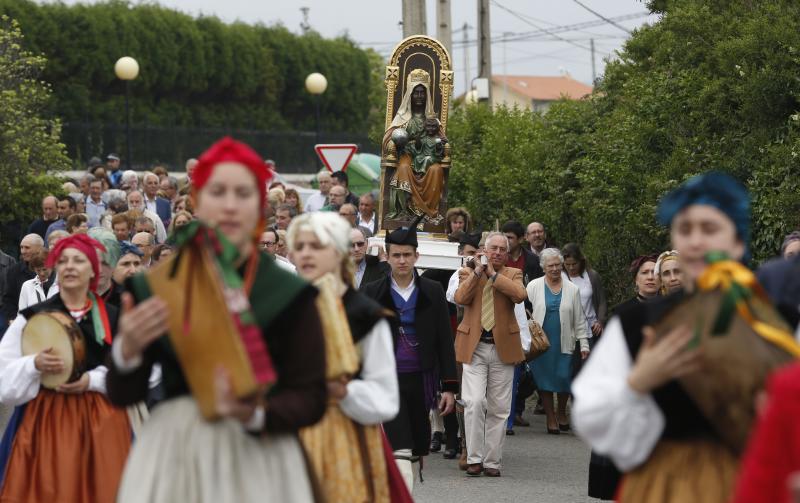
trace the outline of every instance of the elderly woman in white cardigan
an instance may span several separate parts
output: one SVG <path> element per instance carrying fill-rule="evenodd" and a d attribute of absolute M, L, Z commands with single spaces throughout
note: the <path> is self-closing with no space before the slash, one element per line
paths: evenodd
<path fill-rule="evenodd" d="M 548 248 L 540 253 L 540 263 L 545 275 L 529 283 L 527 287 L 528 296 L 532 306 L 532 317 L 540 324 L 547 335 L 551 345 L 547 351 L 532 362 L 532 369 L 547 417 L 547 433 L 554 434 L 570 430 L 569 422 L 566 414 L 566 407 L 571 385 L 571 363 L 576 341 L 580 343 L 581 355 L 583 359 L 588 358 L 589 350 L 587 320 L 582 308 L 579 289 L 576 285 L 562 280 L 563 257 L 558 249 Z M 554 393 L 558 398 L 558 411 L 554 411 Z"/>

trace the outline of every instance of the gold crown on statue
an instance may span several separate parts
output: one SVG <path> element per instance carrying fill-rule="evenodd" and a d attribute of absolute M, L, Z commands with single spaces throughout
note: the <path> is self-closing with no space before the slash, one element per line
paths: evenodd
<path fill-rule="evenodd" d="M 409 73 L 408 80 L 408 84 L 415 84 L 422 83 L 430 85 L 430 76 L 428 72 L 422 69 L 415 69 Z"/>

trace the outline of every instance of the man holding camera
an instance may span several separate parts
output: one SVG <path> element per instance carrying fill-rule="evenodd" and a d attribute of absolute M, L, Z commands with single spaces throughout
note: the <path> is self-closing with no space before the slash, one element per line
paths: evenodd
<path fill-rule="evenodd" d="M 514 366 L 524 360 L 519 327 L 514 311 L 515 304 L 522 302 L 526 296 L 521 270 L 507 266 L 509 244 L 505 234 L 494 232 L 487 235 L 484 253 L 479 253 L 459 271 L 459 284 L 454 300 L 465 309 L 463 319 L 456 332 L 456 360 L 463 364 L 462 385 L 462 398 L 465 404 L 465 423 L 468 457 L 467 475 L 499 477 L 506 422 L 510 411 Z"/>

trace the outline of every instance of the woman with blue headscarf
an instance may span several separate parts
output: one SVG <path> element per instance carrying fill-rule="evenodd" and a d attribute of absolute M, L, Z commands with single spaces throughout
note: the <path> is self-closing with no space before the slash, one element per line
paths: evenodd
<path fill-rule="evenodd" d="M 617 500 L 626 502 L 649 503 L 700 501 L 711 503 L 727 503 L 736 473 L 737 459 L 719 440 L 713 427 L 678 383 L 679 378 L 697 371 L 702 365 L 698 349 L 686 349 L 693 335 L 688 328 L 676 329 L 658 340 L 649 325 L 686 297 L 682 291 L 653 302 L 633 304 L 619 311 L 608 324 L 594 352 L 573 384 L 574 403 L 573 418 L 576 431 L 596 452 L 609 456 L 625 475 L 617 493 Z M 727 175 L 713 172 L 692 178 L 662 199 L 658 212 L 659 222 L 669 227 L 673 248 L 678 251 L 685 278 L 686 288 L 691 288 L 707 267 L 706 256 L 711 252 L 720 252 L 735 260 L 743 261 L 747 256 L 750 214 L 748 194 L 741 184 Z"/>

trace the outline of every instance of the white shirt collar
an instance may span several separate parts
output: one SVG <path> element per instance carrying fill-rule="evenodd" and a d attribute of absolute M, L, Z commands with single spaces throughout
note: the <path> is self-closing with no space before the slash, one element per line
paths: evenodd
<path fill-rule="evenodd" d="M 393 276 L 390 275 L 391 283 L 391 288 L 397 293 L 407 302 L 410 297 L 416 288 L 415 281 L 416 280 L 412 280 L 407 287 L 403 288 L 398 285 Z"/>

